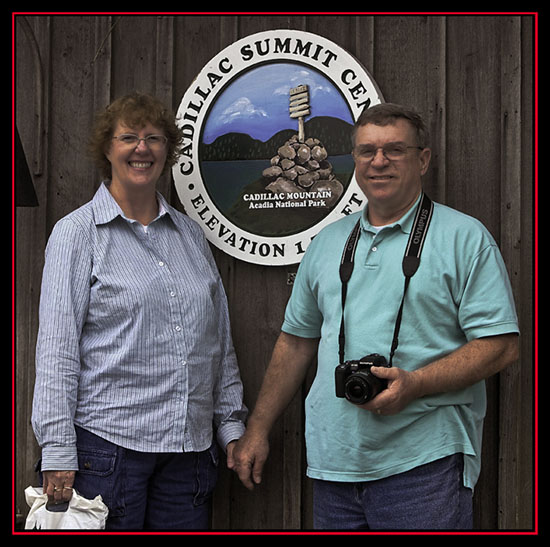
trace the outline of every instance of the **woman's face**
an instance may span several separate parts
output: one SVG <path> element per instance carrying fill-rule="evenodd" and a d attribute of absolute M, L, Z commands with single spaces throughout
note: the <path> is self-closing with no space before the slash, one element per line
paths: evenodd
<path fill-rule="evenodd" d="M 111 164 L 112 170 L 112 183 L 135 187 L 142 187 L 156 184 L 162 173 L 166 161 L 167 153 L 166 145 L 149 146 L 143 139 L 136 144 L 126 144 L 117 138 L 113 138 L 110 148 L 106 155 Z M 118 121 L 112 137 L 118 137 L 122 135 L 135 135 L 142 139 L 152 135 L 165 135 L 162 130 L 150 124 L 145 125 L 142 129 L 131 128 Z"/>

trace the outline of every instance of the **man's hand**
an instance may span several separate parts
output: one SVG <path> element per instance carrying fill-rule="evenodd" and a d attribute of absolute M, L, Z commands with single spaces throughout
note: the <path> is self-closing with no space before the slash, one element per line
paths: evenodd
<path fill-rule="evenodd" d="M 269 443 L 266 437 L 259 435 L 255 435 L 248 431 L 235 443 L 231 451 L 231 457 L 228 450 L 227 466 L 236 472 L 244 486 L 250 490 L 254 490 L 254 484 L 261 484 L 262 471 L 269 452 Z"/>
<path fill-rule="evenodd" d="M 421 395 L 419 383 L 417 381 L 415 374 L 396 367 L 389 368 L 385 367 L 373 367 L 371 369 L 372 374 L 382 379 L 386 379 L 388 383 L 387 389 L 383 390 L 370 401 L 362 405 L 358 405 L 360 407 L 380 415 L 391 415 L 396 414 L 405 408 L 408 404 Z"/>
<path fill-rule="evenodd" d="M 436 393 L 442 393 L 463 389 L 489 377 L 515 362 L 518 357 L 518 336 L 514 333 L 475 339 L 442 358 L 430 364 L 409 372 L 399 368 L 372 367 L 371 372 L 378 377 L 388 380 L 388 388 L 379 393 L 375 398 L 364 405 L 359 405 L 365 409 L 383 415 L 397 414 L 416 398 Z"/>
<path fill-rule="evenodd" d="M 43 492 L 48 494 L 48 502 L 57 504 L 69 501 L 71 499 L 73 492 L 73 485 L 76 471 L 43 471 Z"/>
<path fill-rule="evenodd" d="M 248 421 L 245 434 L 238 440 L 233 450 L 230 458 L 228 454 L 228 467 L 236 472 L 245 487 L 251 490 L 261 482 L 263 468 L 269 452 L 269 445 L 268 436 L 273 424 L 290 402 L 304 380 L 307 371 L 317 351 L 319 339 L 302 338 L 282 332 L 276 342 L 270 362 L 260 390 L 254 411 Z"/>

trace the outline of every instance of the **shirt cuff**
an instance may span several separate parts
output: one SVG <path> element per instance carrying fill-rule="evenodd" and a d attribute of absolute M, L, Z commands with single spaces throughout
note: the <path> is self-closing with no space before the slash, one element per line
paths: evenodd
<path fill-rule="evenodd" d="M 245 427 L 243 423 L 234 421 L 235 422 L 227 422 L 219 426 L 217 433 L 217 438 L 218 442 L 225 452 L 228 443 L 239 439 L 243 435 L 245 431 Z"/>
<path fill-rule="evenodd" d="M 296 336 L 302 338 L 312 339 L 316 338 L 320 338 L 320 332 L 318 328 L 310 328 L 298 327 L 291 324 L 285 320 L 281 327 L 281 331 L 291 335 Z"/>
<path fill-rule="evenodd" d="M 41 471 L 56 471 L 79 470 L 76 446 L 65 447 L 53 446 L 49 446 L 42 449 L 42 454 Z"/>
<path fill-rule="evenodd" d="M 519 334 L 519 329 L 516 322 L 508 321 L 486 326 L 468 329 L 465 329 L 466 338 L 469 341 L 480 338 L 508 334 Z"/>

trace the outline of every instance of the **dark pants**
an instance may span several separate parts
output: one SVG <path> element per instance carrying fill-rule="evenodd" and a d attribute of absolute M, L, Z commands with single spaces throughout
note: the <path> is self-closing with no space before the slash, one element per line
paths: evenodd
<path fill-rule="evenodd" d="M 117 446 L 89 432 L 76 427 L 79 467 L 73 487 L 83 496 L 92 500 L 99 493 L 110 510 L 106 525 L 107 530 L 155 529 L 161 530 L 208 529 L 210 500 L 217 478 L 217 452 L 215 442 L 210 449 L 203 452 L 179 453 L 142 453 Z"/>
<path fill-rule="evenodd" d="M 316 529 L 376 529 L 397 530 L 472 529 L 472 490 L 463 486 L 463 454 L 455 454 L 415 468 L 409 471 L 378 480 L 354 483 L 335 482 L 314 480 L 314 524 Z"/>

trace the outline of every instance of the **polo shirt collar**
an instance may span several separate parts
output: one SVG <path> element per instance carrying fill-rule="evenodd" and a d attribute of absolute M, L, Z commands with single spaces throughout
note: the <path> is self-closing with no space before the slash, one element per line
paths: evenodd
<path fill-rule="evenodd" d="M 394 222 L 383 227 L 386 228 L 392 228 L 398 226 L 404 234 L 409 234 L 412 228 L 416 211 L 423 194 L 422 191 L 413 205 L 401 218 Z M 377 230 L 378 227 L 373 227 L 368 220 L 367 215 L 367 210 L 368 205 L 363 209 L 363 213 L 361 216 L 361 229 L 372 232 Z"/>

